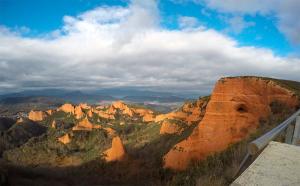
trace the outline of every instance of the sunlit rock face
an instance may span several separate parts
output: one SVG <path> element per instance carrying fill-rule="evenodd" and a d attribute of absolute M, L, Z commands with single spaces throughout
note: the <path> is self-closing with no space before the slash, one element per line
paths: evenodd
<path fill-rule="evenodd" d="M 271 112 L 270 104 L 275 101 L 281 102 L 292 108 L 297 106 L 299 103 L 298 98 L 290 91 L 278 85 L 273 81 L 252 77 L 245 77 L 241 78 L 223 78 L 217 82 L 206 110 L 205 116 L 187 139 L 179 143 L 164 156 L 164 167 L 180 170 L 186 169 L 191 160 L 200 160 L 215 152 L 218 152 L 226 149 L 231 144 L 240 141 L 254 131 L 258 127 L 260 119 L 267 118 Z"/>
<path fill-rule="evenodd" d="M 97 129 L 102 127 L 99 125 L 94 125 L 87 119 L 89 118 L 85 118 L 76 125 L 71 129 L 74 130 L 84 130 L 91 131 L 93 129 Z"/>
<path fill-rule="evenodd" d="M 82 111 L 82 107 L 80 106 L 76 106 L 74 110 L 75 117 L 76 119 L 80 119 L 80 118 L 84 117 L 84 112 Z"/>
<path fill-rule="evenodd" d="M 207 99 L 203 99 L 201 98 L 197 100 L 197 101 L 184 104 L 181 109 L 165 114 L 156 115 L 155 122 L 160 122 L 165 120 L 166 119 L 174 119 L 183 121 L 190 125 L 191 124 L 197 122 L 198 122 L 203 118 L 205 111 L 207 103 Z"/>
<path fill-rule="evenodd" d="M 191 124 L 195 122 L 199 122 L 204 116 L 206 108 L 208 102 L 208 98 L 201 98 L 197 100 L 197 101 L 189 103 L 184 104 L 182 108 L 182 112 L 187 113 L 187 115 L 184 119 L 185 122 L 187 122 L 187 124 Z"/>
<path fill-rule="evenodd" d="M 161 126 L 160 130 L 160 134 L 180 134 L 183 130 L 183 128 L 182 128 L 174 122 L 173 122 L 169 120 L 164 120 Z"/>
<path fill-rule="evenodd" d="M 63 136 L 58 138 L 58 141 L 64 144 L 67 144 L 71 142 L 71 138 L 70 138 L 69 134 L 67 134 L 63 135 Z"/>
<path fill-rule="evenodd" d="M 146 114 L 142 116 L 143 122 L 150 122 L 155 121 L 155 115 L 151 114 Z"/>
<path fill-rule="evenodd" d="M 51 128 L 56 129 L 56 125 L 57 125 L 55 120 L 54 119 L 51 123 Z"/>
<path fill-rule="evenodd" d="M 124 115 L 127 115 L 131 117 L 133 116 L 133 112 L 124 102 L 120 101 L 115 101 L 117 102 L 113 102 L 111 106 L 112 107 L 116 109 L 120 109 Z"/>
<path fill-rule="evenodd" d="M 44 120 L 47 115 L 45 112 L 41 111 L 30 111 L 28 116 L 28 120 L 29 119 L 33 121 L 40 121 Z"/>
<path fill-rule="evenodd" d="M 148 109 L 140 108 L 135 108 L 137 109 L 132 109 L 134 113 L 140 116 L 141 117 L 142 117 L 143 122 L 151 122 L 155 120 L 155 116 L 152 110 Z"/>
<path fill-rule="evenodd" d="M 91 108 L 87 113 L 88 118 L 89 117 L 93 117 L 93 113 Z"/>
<path fill-rule="evenodd" d="M 95 110 L 94 109 L 94 113 L 98 114 L 99 117 L 107 119 L 115 119 L 114 114 L 112 114 L 99 110 L 101 111 Z"/>
<path fill-rule="evenodd" d="M 58 111 L 62 111 L 66 113 L 69 113 L 74 114 L 75 113 L 75 109 L 73 105 L 68 103 L 66 104 L 65 104 L 58 108 Z"/>
<path fill-rule="evenodd" d="M 49 115 L 51 115 L 55 112 L 54 111 L 50 109 L 45 112 Z"/>
<path fill-rule="evenodd" d="M 83 109 L 87 109 L 85 110 L 91 109 L 91 105 L 90 107 L 87 103 L 79 103 L 81 104 L 77 105 Z"/>
<path fill-rule="evenodd" d="M 124 159 L 126 155 L 126 152 L 124 146 L 120 137 L 114 137 L 112 141 L 112 147 L 104 152 L 105 158 L 105 159 L 107 162 L 114 161 L 120 161 Z"/>
<path fill-rule="evenodd" d="M 120 111 L 122 115 L 132 117 L 136 116 L 140 117 L 143 121 L 144 122 L 151 122 L 155 120 L 155 115 L 152 110 L 143 108 L 133 108 L 121 101 L 115 101 L 117 102 L 113 102 L 111 106 L 105 111 L 93 111 L 96 113 L 101 117 L 103 118 L 110 119 L 115 119 L 115 116 L 113 116 L 117 113 L 118 109 Z"/>

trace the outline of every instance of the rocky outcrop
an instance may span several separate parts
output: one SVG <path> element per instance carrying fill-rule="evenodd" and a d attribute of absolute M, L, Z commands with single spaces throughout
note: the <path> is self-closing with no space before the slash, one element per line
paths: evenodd
<path fill-rule="evenodd" d="M 49 116 L 53 114 L 54 112 L 54 111 L 50 109 L 45 112 L 49 115 Z"/>
<path fill-rule="evenodd" d="M 155 116 L 153 111 L 149 109 L 139 108 L 135 108 L 137 109 L 132 109 L 134 113 L 140 116 L 141 117 L 142 117 L 143 122 L 151 122 L 155 120 Z"/>
<path fill-rule="evenodd" d="M 167 119 L 171 119 L 180 120 L 185 122 L 190 125 L 191 124 L 199 122 L 203 117 L 204 116 L 206 107 L 208 102 L 208 98 L 207 97 L 203 97 L 193 102 L 189 102 L 184 104 L 180 109 L 178 109 L 175 111 L 165 114 L 161 114 L 156 116 L 155 118 L 155 122 L 161 122 Z"/>
<path fill-rule="evenodd" d="M 28 119 L 32 120 L 33 121 L 40 121 L 44 120 L 47 115 L 45 112 L 41 111 L 33 111 L 33 110 L 29 112 Z"/>
<path fill-rule="evenodd" d="M 109 127 L 105 127 L 107 128 L 103 128 L 108 134 L 109 135 L 113 137 L 114 136 L 117 134 L 115 130 Z"/>
<path fill-rule="evenodd" d="M 148 109 L 140 108 L 132 108 L 125 104 L 124 102 L 120 101 L 115 101 L 117 102 L 113 102 L 111 106 L 105 111 L 99 111 L 97 112 L 100 117 L 108 119 L 115 119 L 114 115 L 116 114 L 118 110 L 120 111 L 122 115 L 126 115 L 127 116 L 132 117 L 136 116 L 142 118 L 143 122 L 150 122 L 155 120 L 155 116 L 152 110 Z"/>
<path fill-rule="evenodd" d="M 164 120 L 161 126 L 160 130 L 160 134 L 181 134 L 181 133 L 184 129 L 174 121 L 170 120 Z"/>
<path fill-rule="evenodd" d="M 123 144 L 121 138 L 117 136 L 118 137 L 114 137 L 112 141 L 112 147 L 104 152 L 105 159 L 107 162 L 114 161 L 120 161 L 124 159 L 126 155 L 126 152 Z"/>
<path fill-rule="evenodd" d="M 92 116 L 93 118 L 93 113 L 91 108 L 87 113 L 87 116 L 91 118 Z"/>
<path fill-rule="evenodd" d="M 63 136 L 58 138 L 58 141 L 64 144 L 67 144 L 71 142 L 71 138 L 70 138 L 69 134 L 67 134 L 63 135 Z"/>
<path fill-rule="evenodd" d="M 82 111 L 82 107 L 80 106 L 75 106 L 74 112 L 76 120 L 77 119 L 82 119 L 80 118 L 84 117 L 84 112 Z"/>
<path fill-rule="evenodd" d="M 193 102 L 189 102 L 184 104 L 182 108 L 182 111 L 185 113 L 187 113 L 187 117 L 183 119 L 185 121 L 189 124 L 190 124 L 201 121 L 201 120 L 204 116 L 206 108 L 209 98 L 210 97 L 202 97 L 197 100 L 198 101 Z"/>
<path fill-rule="evenodd" d="M 291 108 L 296 106 L 300 103 L 294 93 L 272 81 L 264 79 L 252 77 L 244 77 L 242 78 L 224 78 L 218 81 L 216 84 L 210 100 L 207 106 L 204 117 L 188 138 L 175 145 L 164 157 L 165 167 L 180 170 L 185 169 L 191 160 L 200 160 L 216 152 L 219 152 L 224 150 L 231 144 L 241 140 L 256 130 L 259 125 L 261 119 L 268 117 L 271 112 L 270 104 L 274 102 L 280 102 L 286 104 Z"/>
<path fill-rule="evenodd" d="M 155 121 L 155 115 L 151 114 L 146 114 L 142 116 L 143 123 L 144 122 L 151 122 Z"/>
<path fill-rule="evenodd" d="M 116 108 L 115 108 L 112 106 L 110 106 L 106 111 L 107 114 L 112 115 L 116 114 L 117 111 Z"/>
<path fill-rule="evenodd" d="M 89 110 L 87 109 L 91 109 L 91 105 L 90 107 L 87 103 L 80 103 L 78 106 L 82 109 Z"/>
<path fill-rule="evenodd" d="M 56 121 L 54 119 L 51 123 L 51 128 L 56 129 Z"/>
<path fill-rule="evenodd" d="M 85 118 L 76 125 L 71 129 L 74 130 L 86 130 L 91 131 L 93 129 L 98 129 L 102 127 L 99 125 L 94 125 L 87 119 L 89 118 Z"/>
<path fill-rule="evenodd" d="M 101 110 L 106 108 L 107 107 L 103 105 L 100 105 L 96 106 L 97 111 L 98 110 Z"/>
<path fill-rule="evenodd" d="M 171 112 L 166 114 L 161 114 L 157 116 L 156 115 L 155 122 L 160 122 L 166 119 L 172 119 L 185 120 L 185 119 L 188 115 L 188 114 L 181 111 L 173 111 L 175 112 Z"/>
<path fill-rule="evenodd" d="M 114 114 L 110 114 L 100 110 L 101 111 L 95 110 L 94 113 L 98 114 L 99 117 L 106 119 L 113 119 L 111 120 L 115 119 Z"/>
<path fill-rule="evenodd" d="M 120 101 L 115 101 L 117 102 L 113 102 L 111 106 L 112 107 L 116 109 L 118 109 L 122 111 L 122 114 L 127 115 L 131 117 L 133 116 L 133 112 L 124 102 Z"/>
<path fill-rule="evenodd" d="M 58 108 L 58 111 L 62 111 L 66 113 L 69 113 L 74 114 L 75 113 L 75 109 L 73 105 L 68 103 L 66 104 L 65 104 Z"/>

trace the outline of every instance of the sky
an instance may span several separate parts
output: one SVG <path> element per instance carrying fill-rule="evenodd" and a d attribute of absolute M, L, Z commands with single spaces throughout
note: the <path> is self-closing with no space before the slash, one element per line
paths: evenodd
<path fill-rule="evenodd" d="M 184 91 L 197 92 L 201 94 L 209 93 L 218 79 L 225 76 L 255 75 L 294 80 L 300 80 L 300 0 L 294 0 L 146 0 L 16 0 L 0 0 L 0 93 L 49 88 L 80 89 L 97 89 L 115 87 L 135 87 L 143 89 L 180 92 Z"/>

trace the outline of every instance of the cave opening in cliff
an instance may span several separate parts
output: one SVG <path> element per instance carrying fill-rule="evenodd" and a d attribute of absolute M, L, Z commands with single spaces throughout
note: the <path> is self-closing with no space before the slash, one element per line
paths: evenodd
<path fill-rule="evenodd" d="M 246 106 L 247 105 L 242 104 L 238 105 L 238 106 L 236 110 L 240 113 L 246 113 L 248 110 Z"/>

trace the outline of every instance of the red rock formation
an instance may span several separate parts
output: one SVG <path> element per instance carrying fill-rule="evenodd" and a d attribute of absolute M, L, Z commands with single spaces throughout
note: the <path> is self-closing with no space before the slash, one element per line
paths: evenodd
<path fill-rule="evenodd" d="M 81 103 L 80 102 L 79 107 L 81 107 L 81 109 L 87 109 L 85 110 L 91 109 L 91 105 L 90 107 L 87 103 Z"/>
<path fill-rule="evenodd" d="M 30 120 L 35 121 L 40 121 L 44 120 L 47 115 L 45 112 L 41 111 L 30 111 L 28 117 Z"/>
<path fill-rule="evenodd" d="M 190 137 L 179 143 L 164 156 L 165 166 L 166 167 L 179 170 L 185 169 L 191 160 L 199 160 L 203 159 L 209 155 L 226 149 L 231 144 L 240 141 L 254 131 L 258 127 L 260 119 L 268 117 L 270 113 L 270 104 L 274 101 L 279 101 L 291 107 L 294 107 L 299 104 L 298 99 L 293 93 L 271 81 L 265 80 L 258 78 L 251 77 L 245 78 L 225 78 L 218 81 L 215 87 L 210 100 L 208 104 L 204 118 L 194 130 Z"/>
<path fill-rule="evenodd" d="M 51 124 L 51 128 L 54 128 L 55 130 L 56 126 L 56 121 L 54 119 Z"/>
<path fill-rule="evenodd" d="M 131 117 L 133 116 L 133 112 L 124 102 L 120 101 L 115 101 L 117 102 L 112 102 L 114 103 L 110 106 L 112 107 L 116 109 L 117 109 L 121 110 L 124 115 L 127 115 Z"/>
<path fill-rule="evenodd" d="M 115 114 L 117 110 L 112 106 L 110 106 L 106 111 L 107 114 L 114 115 Z"/>
<path fill-rule="evenodd" d="M 140 108 L 135 108 L 137 109 L 132 109 L 134 113 L 140 116 L 141 118 L 142 116 L 143 122 L 148 122 L 155 121 L 155 116 L 152 110 L 148 109 Z"/>
<path fill-rule="evenodd" d="M 190 125 L 191 124 L 197 122 L 198 122 L 203 118 L 208 100 L 207 98 L 199 98 L 197 101 L 193 102 L 186 103 L 179 109 L 175 111 L 165 114 L 156 115 L 155 122 L 159 122 L 163 121 L 167 119 L 174 119 L 183 121 Z"/>
<path fill-rule="evenodd" d="M 143 118 L 143 122 L 150 122 L 155 121 L 155 115 L 151 114 L 145 114 L 144 116 L 143 114 L 142 120 Z"/>
<path fill-rule="evenodd" d="M 80 118 L 84 117 L 84 112 L 83 114 L 82 107 L 80 106 L 76 106 L 74 110 L 75 118 L 78 119 L 82 119 Z"/>
<path fill-rule="evenodd" d="M 138 119 L 133 116 L 137 116 L 141 117 L 144 122 L 150 122 L 155 120 L 155 116 L 153 112 L 149 109 L 139 108 L 134 108 L 130 107 L 123 102 L 121 101 L 115 101 L 117 102 L 113 102 L 107 109 L 108 110 L 98 110 L 96 109 L 92 111 L 100 116 L 98 117 L 101 117 L 107 119 L 115 119 L 115 115 L 118 110 L 119 110 L 122 115 L 126 115 L 130 117 L 134 117 L 134 119 Z M 97 108 L 106 108 L 102 106 L 100 107 L 98 106 Z"/>
<path fill-rule="evenodd" d="M 53 114 L 54 111 L 50 109 L 45 112 L 49 115 L 49 116 Z"/>
<path fill-rule="evenodd" d="M 161 114 L 157 116 L 156 115 L 155 122 L 160 122 L 166 119 L 174 119 L 185 120 L 186 117 L 187 119 L 188 114 L 181 111 L 173 111 L 175 112 L 171 112 L 166 114 Z"/>
<path fill-rule="evenodd" d="M 94 125 L 86 118 L 85 118 L 72 128 L 72 130 L 86 130 L 91 131 L 93 129 L 97 129 L 102 127 L 99 125 Z"/>
<path fill-rule="evenodd" d="M 116 135 L 116 131 L 113 129 L 109 127 L 105 127 L 107 128 L 102 128 L 111 136 L 115 136 Z"/>
<path fill-rule="evenodd" d="M 171 120 L 164 120 L 160 129 L 160 134 L 180 134 L 183 130 L 183 128 L 181 127 L 173 121 Z"/>
<path fill-rule="evenodd" d="M 96 106 L 96 109 L 101 110 L 101 109 L 105 109 L 106 107 L 104 105 L 103 105 Z"/>
<path fill-rule="evenodd" d="M 124 159 L 126 155 L 125 149 L 121 139 L 120 137 L 114 137 L 112 141 L 112 147 L 104 152 L 105 157 L 106 155 L 105 159 L 107 162 L 114 161 L 120 161 Z"/>
<path fill-rule="evenodd" d="M 184 122 L 185 121 L 189 124 L 196 122 L 202 121 L 201 120 L 204 116 L 206 108 L 208 102 L 208 98 L 199 98 L 196 102 L 188 103 L 184 104 L 182 108 L 182 111 L 186 113 L 188 113 L 186 118 L 184 118 Z"/>
<path fill-rule="evenodd" d="M 70 138 L 69 134 L 67 134 L 63 135 L 63 136 L 58 138 L 58 141 L 64 144 L 67 144 L 71 142 L 71 138 Z"/>
<path fill-rule="evenodd" d="M 65 104 L 58 108 L 58 111 L 62 111 L 66 113 L 69 113 L 74 114 L 75 112 L 74 106 L 71 104 L 67 104 L 69 103 Z"/>
<path fill-rule="evenodd" d="M 90 109 L 87 113 L 87 116 L 91 118 L 92 116 L 93 118 L 93 111 L 92 110 L 94 109 Z"/>
<path fill-rule="evenodd" d="M 115 119 L 114 114 L 110 114 L 100 110 L 101 111 L 95 110 L 94 113 L 98 114 L 99 117 L 107 119 Z"/>

